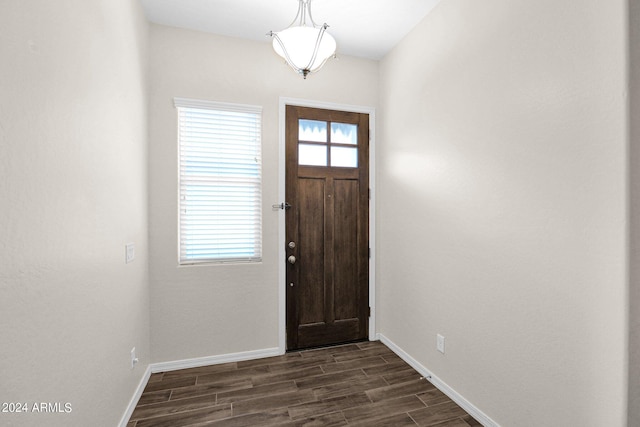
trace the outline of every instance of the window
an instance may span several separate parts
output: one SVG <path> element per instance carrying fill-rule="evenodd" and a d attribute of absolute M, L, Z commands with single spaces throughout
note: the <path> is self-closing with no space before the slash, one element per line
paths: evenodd
<path fill-rule="evenodd" d="M 261 178 L 261 107 L 219 103 L 177 98 L 174 100 L 178 113 L 179 170 L 179 264 L 190 264 L 208 262 L 261 262 L 262 239 Z"/>

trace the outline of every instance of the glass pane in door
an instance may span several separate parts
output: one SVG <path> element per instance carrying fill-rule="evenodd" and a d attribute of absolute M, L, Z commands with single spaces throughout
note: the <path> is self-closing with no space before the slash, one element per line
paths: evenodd
<path fill-rule="evenodd" d="M 358 167 L 358 149 L 354 147 L 331 146 L 331 166 L 336 167 L 349 167 L 354 168 Z"/>
<path fill-rule="evenodd" d="M 358 126 L 354 124 L 339 123 L 333 122 L 331 124 L 331 141 L 332 143 L 357 145 L 357 134 Z"/>
<path fill-rule="evenodd" d="M 321 121 L 301 119 L 299 120 L 298 141 L 319 142 L 327 142 L 327 122 Z"/>
<path fill-rule="evenodd" d="M 327 166 L 327 145 L 307 144 L 302 144 L 301 142 L 298 146 L 298 165 L 317 166 Z"/>

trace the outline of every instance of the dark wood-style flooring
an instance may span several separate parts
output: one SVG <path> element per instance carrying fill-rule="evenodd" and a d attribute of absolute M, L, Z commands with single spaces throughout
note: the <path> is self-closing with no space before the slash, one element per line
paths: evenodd
<path fill-rule="evenodd" d="M 480 426 L 480 424 L 380 342 L 363 342 L 326 348 L 287 353 L 282 356 L 153 374 L 150 379 L 131 417 L 128 427 L 241 426 L 394 426 L 417 426 L 459 427 Z"/>

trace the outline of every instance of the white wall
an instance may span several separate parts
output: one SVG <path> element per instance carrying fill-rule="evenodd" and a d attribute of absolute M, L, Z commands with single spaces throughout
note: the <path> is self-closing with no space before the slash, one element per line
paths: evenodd
<path fill-rule="evenodd" d="M 70 414 L 0 414 L 1 425 L 40 426 L 113 426 L 118 423 L 149 363 L 147 243 L 147 198 L 146 59 L 147 25 L 137 3 L 127 0 L 3 0 L 0 5 L 0 326 L 0 402 L 36 403 L 71 403 Z M 125 266 L 124 246 L 128 241 L 136 243 L 136 260 Z M 129 369 L 129 351 L 136 345 L 141 363 L 134 371 Z"/>
<path fill-rule="evenodd" d="M 380 112 L 382 117 L 378 145 L 378 329 L 501 426 L 624 426 L 627 418 L 627 265 L 626 4 L 623 0 L 557 1 L 492 0 L 482 1 L 449 0 L 441 3 L 381 64 Z M 446 355 L 435 351 L 436 332 L 446 336 Z"/>
<path fill-rule="evenodd" d="M 151 25 L 150 84 L 150 254 L 152 352 L 154 361 L 160 362 L 274 348 L 278 348 L 278 285 L 278 263 L 284 261 L 278 259 L 278 219 L 281 212 L 272 210 L 271 205 L 280 202 L 278 191 L 278 103 L 281 96 L 337 103 L 375 107 L 377 103 L 378 62 L 345 57 L 328 62 L 322 70 L 305 80 L 299 77 L 274 54 L 266 38 L 264 43 L 254 42 L 161 26 Z M 263 263 L 254 265 L 217 265 L 177 267 L 177 147 L 176 112 L 173 106 L 173 97 L 183 97 L 263 106 Z"/>

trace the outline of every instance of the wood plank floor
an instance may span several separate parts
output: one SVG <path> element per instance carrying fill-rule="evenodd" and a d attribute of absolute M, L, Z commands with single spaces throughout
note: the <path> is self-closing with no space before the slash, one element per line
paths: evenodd
<path fill-rule="evenodd" d="M 399 427 L 404 426 L 468 427 L 481 425 L 380 342 L 364 342 L 333 347 L 288 353 L 282 356 L 152 374 L 127 427 L 246 426 L 364 426 L 368 427 L 387 426 Z"/>

